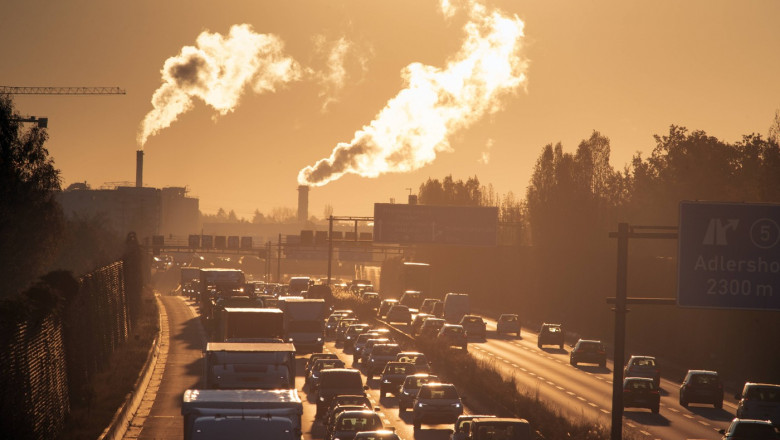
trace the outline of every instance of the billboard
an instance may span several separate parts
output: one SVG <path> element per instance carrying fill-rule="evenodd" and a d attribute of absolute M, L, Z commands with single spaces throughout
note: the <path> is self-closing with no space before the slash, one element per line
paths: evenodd
<path fill-rule="evenodd" d="M 414 205 L 375 203 L 374 208 L 374 242 L 381 243 L 420 244 L 437 244 L 483 246 L 496 246 L 497 238 L 498 208 L 492 207 Z"/>
<path fill-rule="evenodd" d="M 780 205 L 732 203 L 681 202 L 680 209 L 678 264 L 678 305 L 686 307 L 768 310 L 780 310 Z"/>

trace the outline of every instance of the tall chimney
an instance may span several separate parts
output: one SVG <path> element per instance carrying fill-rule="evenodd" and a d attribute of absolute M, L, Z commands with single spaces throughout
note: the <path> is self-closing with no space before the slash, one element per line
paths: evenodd
<path fill-rule="evenodd" d="M 143 150 L 137 150 L 136 161 L 136 187 L 139 188 L 143 187 L 143 157 L 144 155 Z"/>
<path fill-rule="evenodd" d="M 304 222 L 308 220 L 308 200 L 309 186 L 305 185 L 298 185 L 298 222 Z"/>

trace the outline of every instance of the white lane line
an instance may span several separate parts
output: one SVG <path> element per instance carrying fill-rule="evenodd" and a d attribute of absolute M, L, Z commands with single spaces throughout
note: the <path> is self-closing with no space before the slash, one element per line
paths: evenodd
<path fill-rule="evenodd" d="M 641 433 L 647 436 L 650 436 L 651 434 L 650 432 L 642 430 L 640 430 Z"/>
<path fill-rule="evenodd" d="M 673 411 L 671 412 L 679 413 L 680 411 L 672 407 L 668 407 L 668 410 Z"/>
<path fill-rule="evenodd" d="M 588 402 L 588 405 L 592 407 L 597 408 L 598 406 L 598 405 L 592 402 Z"/>
<path fill-rule="evenodd" d="M 690 415 L 686 414 L 683 414 L 683 416 L 689 419 L 694 419 L 694 417 Z"/>
<path fill-rule="evenodd" d="M 558 385 L 556 385 L 556 388 L 562 391 L 564 391 L 564 388 Z"/>
<path fill-rule="evenodd" d="M 711 426 L 710 424 L 704 421 L 700 420 L 698 420 L 698 423 L 702 424 L 704 426 Z"/>
<path fill-rule="evenodd" d="M 572 396 L 573 396 L 577 395 L 575 393 L 570 391 L 566 391 L 566 393 Z"/>
<path fill-rule="evenodd" d="M 577 399 L 582 401 L 585 402 L 586 402 L 586 399 L 581 396 L 577 396 Z"/>
<path fill-rule="evenodd" d="M 632 428 L 636 428 L 636 425 L 630 422 L 628 422 L 627 425 Z"/>
<path fill-rule="evenodd" d="M 602 409 L 599 410 L 605 414 L 610 414 L 610 411 L 607 410 L 602 408 Z"/>
<path fill-rule="evenodd" d="M 511 366 L 515 368 L 519 368 L 519 365 L 515 364 L 516 363 L 511 363 Z"/>

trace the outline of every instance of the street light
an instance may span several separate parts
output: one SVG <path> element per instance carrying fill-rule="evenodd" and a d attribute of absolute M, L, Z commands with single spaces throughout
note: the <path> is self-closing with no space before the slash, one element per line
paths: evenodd
<path fill-rule="evenodd" d="M 38 128 L 47 128 L 48 124 L 48 118 L 46 117 L 42 117 L 38 118 L 34 116 L 32 116 L 28 118 L 19 118 L 11 119 L 11 121 L 16 122 L 22 122 L 37 123 Z"/>

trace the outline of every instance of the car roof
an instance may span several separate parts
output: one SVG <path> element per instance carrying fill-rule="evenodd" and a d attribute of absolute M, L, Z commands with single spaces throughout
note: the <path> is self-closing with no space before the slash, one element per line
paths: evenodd
<path fill-rule="evenodd" d="M 691 375 L 695 374 L 710 375 L 718 375 L 718 372 L 709 370 L 698 370 L 690 369 L 692 370 L 688 370 L 688 374 Z"/>
<path fill-rule="evenodd" d="M 595 343 L 600 344 L 603 342 L 599 340 L 581 339 L 580 339 L 579 338 L 578 343 Z"/>
<path fill-rule="evenodd" d="M 463 326 L 459 324 L 444 324 L 443 328 L 463 328 Z"/>
<path fill-rule="evenodd" d="M 632 355 L 629 360 L 640 359 L 651 359 L 655 360 L 656 359 L 655 356 L 639 355 Z"/>
<path fill-rule="evenodd" d="M 430 382 L 426 384 L 423 384 L 423 387 L 434 388 L 455 388 L 454 384 L 437 382 Z"/>
<path fill-rule="evenodd" d="M 421 352 L 411 351 L 403 351 L 397 354 L 400 356 L 405 356 L 403 355 L 412 356 L 412 355 L 417 356 L 423 355 L 425 354 Z"/>
<path fill-rule="evenodd" d="M 645 382 L 653 382 L 654 384 L 654 380 L 651 378 L 639 377 L 632 376 L 624 378 L 624 382 L 642 381 Z"/>

